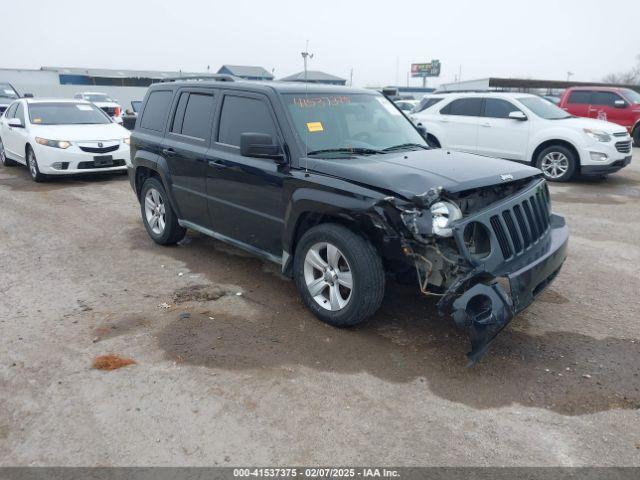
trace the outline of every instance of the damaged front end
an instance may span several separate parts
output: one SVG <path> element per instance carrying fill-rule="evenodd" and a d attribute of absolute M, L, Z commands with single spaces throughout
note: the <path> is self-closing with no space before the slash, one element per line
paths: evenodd
<path fill-rule="evenodd" d="M 486 353 L 491 342 L 516 314 L 525 309 L 557 275 L 567 255 L 568 231 L 563 218 L 551 212 L 549 193 L 545 181 L 539 178 L 528 179 L 457 193 L 449 193 L 440 188 L 434 188 L 408 202 L 389 197 L 376 206 L 379 214 L 388 214 L 390 206 L 398 213 L 401 225 L 397 230 L 400 236 L 403 254 L 412 260 L 418 277 L 420 290 L 426 295 L 439 297 L 438 310 L 441 315 L 451 315 L 457 325 L 469 329 L 471 350 L 467 355 L 472 365 Z"/>

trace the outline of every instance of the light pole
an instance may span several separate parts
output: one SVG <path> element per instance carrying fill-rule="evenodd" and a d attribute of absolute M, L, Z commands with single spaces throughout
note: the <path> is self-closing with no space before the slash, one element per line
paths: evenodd
<path fill-rule="evenodd" d="M 304 68 L 304 80 L 306 84 L 308 80 L 308 76 L 307 74 L 308 70 L 307 65 L 308 59 L 309 59 L 313 58 L 313 54 L 309 53 L 308 50 L 309 41 L 307 39 L 306 44 L 306 46 L 305 51 L 301 52 L 302 58 L 303 56 Z"/>

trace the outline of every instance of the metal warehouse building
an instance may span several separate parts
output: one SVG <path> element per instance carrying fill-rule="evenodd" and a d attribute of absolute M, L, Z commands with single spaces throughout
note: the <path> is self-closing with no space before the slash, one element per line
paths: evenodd
<path fill-rule="evenodd" d="M 142 100 L 149 85 L 170 78 L 185 76 L 207 76 L 207 73 L 131 70 L 71 68 L 53 67 L 43 67 L 38 70 L 32 69 L 0 69 L 0 82 L 9 82 L 20 94 L 31 93 L 37 97 L 71 98 L 77 92 L 88 91 L 105 93 L 115 99 L 125 108 L 129 108 L 131 101 Z"/>

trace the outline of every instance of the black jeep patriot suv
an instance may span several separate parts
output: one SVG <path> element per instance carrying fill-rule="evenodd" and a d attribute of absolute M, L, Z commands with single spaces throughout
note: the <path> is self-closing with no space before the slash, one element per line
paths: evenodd
<path fill-rule="evenodd" d="M 387 275 L 412 276 L 423 293 L 437 298 L 440 315 L 451 315 L 456 324 L 469 329 L 472 347 L 468 355 L 472 363 L 481 357 L 496 334 L 554 279 L 566 258 L 568 231 L 563 218 L 551 213 L 549 192 L 539 170 L 507 161 L 428 147 L 421 132 L 385 97 L 374 91 L 312 85 L 237 81 L 225 76 L 213 80 L 170 82 L 153 85 L 148 92 L 131 138 L 130 181 L 141 206 L 142 219 L 149 236 L 158 244 L 174 244 L 183 238 L 188 227 L 280 264 L 284 275 L 292 276 L 306 305 L 319 319 L 335 326 L 349 326 L 362 322 L 381 306 Z"/>

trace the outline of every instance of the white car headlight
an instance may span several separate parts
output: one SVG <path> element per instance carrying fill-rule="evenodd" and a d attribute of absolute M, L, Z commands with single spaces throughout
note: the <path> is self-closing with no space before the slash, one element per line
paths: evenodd
<path fill-rule="evenodd" d="M 452 232 L 451 225 L 453 222 L 462 218 L 462 212 L 458 206 L 450 202 L 442 201 L 443 202 L 438 202 L 432 205 L 430 209 L 433 225 L 432 224 L 433 233 L 442 237 L 452 237 Z"/>
<path fill-rule="evenodd" d="M 606 132 L 599 130 L 588 129 L 584 129 L 584 132 L 589 136 L 595 140 L 601 142 L 607 142 L 611 141 L 611 136 Z"/>
<path fill-rule="evenodd" d="M 53 140 L 45 139 L 40 137 L 36 137 L 35 139 L 38 144 L 56 148 L 65 149 L 69 148 L 70 144 L 71 143 L 67 141 L 57 140 Z"/>
<path fill-rule="evenodd" d="M 122 142 L 127 145 L 130 145 L 130 137 L 129 137 L 122 139 Z"/>

